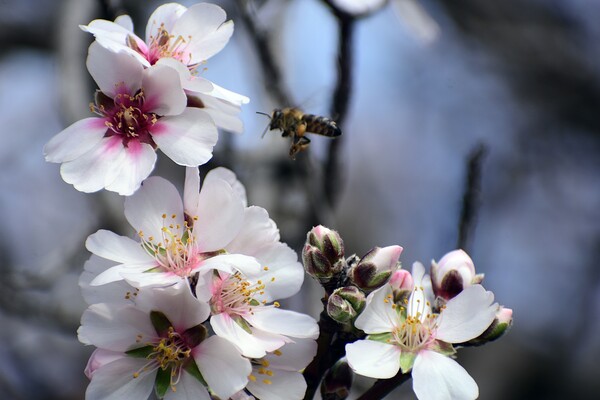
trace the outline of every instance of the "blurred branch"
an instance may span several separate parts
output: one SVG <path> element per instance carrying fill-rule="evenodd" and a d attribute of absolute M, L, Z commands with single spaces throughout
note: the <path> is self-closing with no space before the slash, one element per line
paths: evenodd
<path fill-rule="evenodd" d="M 479 143 L 471 152 L 468 157 L 467 164 L 467 170 L 465 186 L 463 194 L 461 213 L 459 223 L 459 227 L 457 247 L 468 252 L 468 248 L 473 237 L 477 220 L 477 216 L 481 201 L 481 170 L 483 160 L 487 153 L 487 149 L 485 145 Z"/>
<path fill-rule="evenodd" d="M 374 385 L 360 396 L 357 400 L 377 400 L 382 399 L 391 392 L 397 387 L 405 382 L 411 377 L 411 373 L 403 374 L 400 370 L 397 375 L 389 379 L 381 379 L 376 381 Z"/>

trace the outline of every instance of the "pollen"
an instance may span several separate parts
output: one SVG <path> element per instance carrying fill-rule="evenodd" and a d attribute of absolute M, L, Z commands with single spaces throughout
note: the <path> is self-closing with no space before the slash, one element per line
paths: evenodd
<path fill-rule="evenodd" d="M 280 350 L 276 350 L 272 353 L 275 354 L 277 356 L 281 356 L 283 354 Z"/>

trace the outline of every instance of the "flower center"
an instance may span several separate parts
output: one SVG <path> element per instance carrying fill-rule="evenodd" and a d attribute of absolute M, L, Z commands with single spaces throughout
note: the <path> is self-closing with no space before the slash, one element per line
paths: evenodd
<path fill-rule="evenodd" d="M 105 123 L 108 128 L 107 136 L 119 135 L 122 138 L 125 148 L 131 139 L 150 144 L 154 147 L 156 147 L 150 133 L 150 128 L 157 122 L 159 117 L 154 113 L 144 111 L 145 99 L 143 89 L 138 90 L 133 96 L 125 92 L 122 86 L 120 92 L 112 99 L 100 92 L 96 95 L 95 104 L 90 105 L 91 111 L 99 115 L 105 119 Z"/>
<path fill-rule="evenodd" d="M 423 287 L 415 287 L 410 297 L 403 300 L 403 305 L 392 304 L 392 307 L 397 310 L 399 316 L 399 320 L 392 332 L 392 337 L 391 341 L 405 350 L 411 352 L 416 352 L 426 347 L 435 340 L 435 332 L 438 322 L 438 314 L 431 313 L 431 305 L 425 298 Z"/>
<path fill-rule="evenodd" d="M 198 248 L 193 232 L 193 228 L 189 226 L 188 222 L 184 220 L 183 226 L 176 222 L 177 218 L 176 214 L 171 215 L 171 222 L 166 214 L 162 214 L 163 226 L 161 229 L 161 235 L 158 239 L 152 236 L 146 237 L 141 230 L 138 234 L 141 239 L 142 247 L 156 260 L 159 269 L 163 272 L 171 272 L 182 277 L 187 277 L 193 274 L 201 262 L 221 252 L 202 253 Z M 192 219 L 197 221 L 197 216 Z"/>
<path fill-rule="evenodd" d="M 161 58 L 173 58 L 189 66 L 192 73 L 196 66 L 190 66 L 191 60 L 191 54 L 186 50 L 193 37 L 188 36 L 187 39 L 180 35 L 176 37 L 172 35 L 165 29 L 164 24 L 161 24 L 158 30 L 157 36 L 150 36 L 150 41 L 148 50 L 148 54 L 145 55 L 149 62 L 153 65 Z M 137 46 L 135 46 L 136 51 Z"/>
<path fill-rule="evenodd" d="M 210 301 L 211 309 L 214 314 L 222 313 L 226 313 L 230 315 L 242 316 L 253 313 L 254 307 L 263 306 L 266 304 L 266 300 L 260 301 L 254 298 L 257 295 L 263 295 L 266 285 L 260 279 L 255 283 L 251 283 L 243 277 L 241 273 L 237 272 L 233 274 L 229 274 L 216 272 L 214 278 L 212 290 L 212 297 Z M 273 306 L 277 307 L 279 303 L 275 302 Z"/>

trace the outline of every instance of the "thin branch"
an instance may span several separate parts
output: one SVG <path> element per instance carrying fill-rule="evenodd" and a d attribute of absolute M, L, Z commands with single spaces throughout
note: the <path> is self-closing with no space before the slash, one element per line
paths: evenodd
<path fill-rule="evenodd" d="M 377 400 L 382 399 L 396 388 L 405 382 L 411 377 L 411 373 L 404 374 L 400 371 L 397 375 L 389 379 L 383 379 L 379 380 L 369 389 L 360 396 L 357 400 Z"/>
<path fill-rule="evenodd" d="M 481 171 L 483 159 L 487 153 L 487 149 L 485 145 L 479 143 L 471 152 L 468 158 L 467 165 L 467 173 L 463 197 L 461 214 L 459 224 L 459 228 L 457 244 L 457 248 L 467 251 L 473 237 L 476 225 L 478 212 L 480 207 L 481 199 Z"/>

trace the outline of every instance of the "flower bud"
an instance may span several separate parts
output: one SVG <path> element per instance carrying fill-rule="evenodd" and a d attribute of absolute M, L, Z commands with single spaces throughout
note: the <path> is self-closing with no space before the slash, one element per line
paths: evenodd
<path fill-rule="evenodd" d="M 453 298 L 461 292 L 465 288 L 476 283 L 480 283 L 483 279 L 483 274 L 476 275 L 475 270 L 474 263 L 467 253 L 462 250 L 454 250 L 443 256 L 438 263 L 432 261 L 431 273 L 431 277 L 434 294 L 447 300 Z"/>
<path fill-rule="evenodd" d="M 336 289 L 336 290 L 329 296 L 326 309 L 329 316 L 336 321 L 340 323 L 349 323 L 361 313 L 365 306 L 366 302 L 364 293 L 354 286 L 349 286 Z"/>
<path fill-rule="evenodd" d="M 335 231 L 319 225 L 308 232 L 306 242 L 303 249 L 302 258 L 306 272 L 317 279 L 322 282 L 327 282 L 342 271 L 345 265 L 344 254 L 344 247 L 343 242 L 339 234 Z"/>
<path fill-rule="evenodd" d="M 466 346 L 479 346 L 498 339 L 506 333 L 512 325 L 512 317 L 513 311 L 511 309 L 500 306 L 492 323 L 481 335 L 461 345 Z"/>
<path fill-rule="evenodd" d="M 382 286 L 387 283 L 391 275 L 398 267 L 398 260 L 403 248 L 395 245 L 382 248 L 375 247 L 364 256 L 357 265 L 351 268 L 349 276 L 352 282 L 361 289 L 368 291 L 372 291 Z"/>
<path fill-rule="evenodd" d="M 320 386 L 321 395 L 323 400 L 341 400 L 345 399 L 349 396 L 354 374 L 352 370 L 349 366 L 345 358 L 342 358 L 335 363 L 326 373 Z"/>

